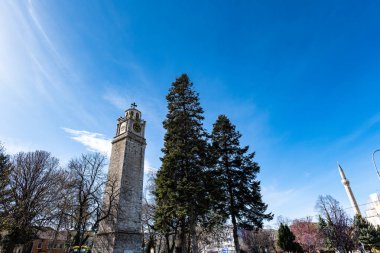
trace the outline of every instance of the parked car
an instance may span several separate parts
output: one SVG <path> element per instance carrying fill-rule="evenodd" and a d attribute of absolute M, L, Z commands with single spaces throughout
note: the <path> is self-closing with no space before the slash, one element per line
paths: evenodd
<path fill-rule="evenodd" d="M 70 252 L 77 253 L 91 253 L 91 248 L 85 245 L 81 245 L 83 246 L 72 246 L 70 250 Z"/>

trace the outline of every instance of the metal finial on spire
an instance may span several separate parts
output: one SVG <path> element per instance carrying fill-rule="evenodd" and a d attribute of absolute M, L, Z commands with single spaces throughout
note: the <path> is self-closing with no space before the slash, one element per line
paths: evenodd
<path fill-rule="evenodd" d="M 134 101 L 131 105 L 131 108 L 135 109 L 137 106 L 137 105 Z"/>
<path fill-rule="evenodd" d="M 346 180 L 346 178 L 343 170 L 340 165 L 338 161 L 337 162 L 338 167 L 342 180 Z"/>

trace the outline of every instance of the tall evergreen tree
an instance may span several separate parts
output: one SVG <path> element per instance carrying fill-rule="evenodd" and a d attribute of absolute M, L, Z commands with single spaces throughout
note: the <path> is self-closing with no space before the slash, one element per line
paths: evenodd
<path fill-rule="evenodd" d="M 269 220 L 273 218 L 272 213 L 266 213 L 267 206 L 262 200 L 260 190 L 260 182 L 256 178 L 257 173 L 259 173 L 260 169 L 259 165 L 253 161 L 255 153 L 248 153 L 249 146 L 240 147 L 240 142 L 241 134 L 235 128 L 235 127 L 225 115 L 220 115 L 216 121 L 212 133 L 212 146 L 213 154 L 216 159 L 216 174 L 218 177 L 219 185 L 223 190 L 225 196 L 221 196 L 221 200 L 225 202 L 223 211 L 224 215 L 231 218 L 233 229 L 233 234 L 236 252 L 239 253 L 240 249 L 238 237 L 238 226 L 250 230 L 256 228 L 261 228 L 265 219 Z"/>
<path fill-rule="evenodd" d="M 0 230 L 2 230 L 6 227 L 8 219 L 7 218 L 8 213 L 9 209 L 10 199 L 10 181 L 11 165 L 9 160 L 9 156 L 5 153 L 5 151 L 3 147 L 0 142 Z"/>
<path fill-rule="evenodd" d="M 259 172 L 260 168 L 258 164 L 253 161 L 255 153 L 248 153 L 249 146 L 240 147 L 240 142 L 241 134 L 235 128 L 235 127 L 226 116 L 220 115 L 214 125 L 212 135 L 212 144 L 213 156 L 216 160 L 215 171 L 219 182 L 219 186 L 222 190 L 223 194 L 221 198 L 224 203 L 224 208 L 223 215 L 231 219 L 233 227 L 233 234 L 236 252 L 239 253 L 240 249 L 238 238 L 238 227 L 250 230 L 256 228 L 261 228 L 265 219 L 269 220 L 273 218 L 272 213 L 266 213 L 267 205 L 262 201 L 262 197 L 260 191 L 260 181 L 256 180 L 256 176 Z"/>
<path fill-rule="evenodd" d="M 166 133 L 164 139 L 164 144 L 162 161 L 162 165 L 157 174 L 155 195 L 157 205 L 155 217 L 156 222 L 155 227 L 166 234 L 167 240 L 170 232 L 175 235 L 178 230 L 180 243 L 176 247 L 176 252 L 186 252 L 187 239 L 191 238 L 191 244 L 192 252 L 197 252 L 197 248 L 196 227 L 199 221 L 209 210 L 208 194 L 205 194 L 206 190 L 205 172 L 207 168 L 207 135 L 203 127 L 203 111 L 199 101 L 198 95 L 194 90 L 188 76 L 184 73 L 173 83 L 166 98 L 168 103 L 168 111 L 166 119 L 163 123 Z"/>

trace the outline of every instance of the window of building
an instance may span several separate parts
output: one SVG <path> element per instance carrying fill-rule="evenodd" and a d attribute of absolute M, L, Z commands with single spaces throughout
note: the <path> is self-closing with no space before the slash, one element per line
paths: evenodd
<path fill-rule="evenodd" d="M 42 241 L 39 241 L 37 247 L 37 249 L 41 249 L 42 247 Z"/>

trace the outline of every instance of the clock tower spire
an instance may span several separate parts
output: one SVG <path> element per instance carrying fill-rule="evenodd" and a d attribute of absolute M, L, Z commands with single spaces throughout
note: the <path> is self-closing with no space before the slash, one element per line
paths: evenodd
<path fill-rule="evenodd" d="M 124 116 L 117 119 L 117 123 L 115 136 L 112 141 L 112 146 L 111 155 L 108 172 L 108 180 L 115 180 L 119 190 L 119 194 L 115 199 L 117 208 L 112 211 L 112 216 L 102 221 L 99 225 L 99 230 L 96 237 L 94 251 L 98 253 L 141 253 L 143 238 L 141 222 L 142 200 L 144 164 L 144 158 L 146 143 L 144 136 L 145 132 L 145 122 L 141 117 L 141 113 L 137 108 L 136 104 L 132 103 L 130 108 L 126 110 Z M 107 209 L 107 206 L 102 207 Z"/>

